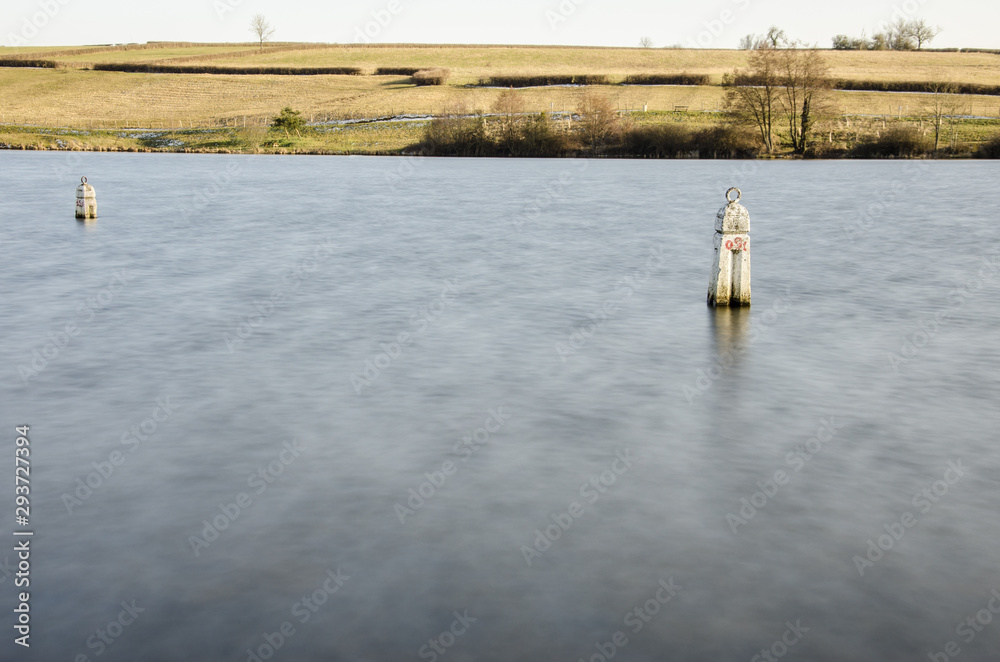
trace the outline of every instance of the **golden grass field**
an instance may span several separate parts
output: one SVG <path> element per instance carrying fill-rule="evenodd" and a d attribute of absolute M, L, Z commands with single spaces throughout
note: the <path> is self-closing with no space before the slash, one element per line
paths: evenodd
<path fill-rule="evenodd" d="M 282 107 L 292 106 L 311 120 L 438 114 L 453 108 L 488 112 L 501 91 L 471 86 L 484 77 L 501 74 L 606 74 L 614 84 L 629 74 L 700 73 L 711 75 L 712 86 L 593 86 L 624 110 L 685 111 L 685 121 L 702 121 L 694 112 L 719 110 L 723 102 L 722 75 L 745 64 L 747 53 L 733 50 L 478 46 L 272 44 L 261 54 L 253 44 L 175 44 L 130 46 L 94 52 L 94 47 L 64 48 L 0 48 L 0 59 L 19 55 L 62 62 L 60 69 L 0 68 L 0 124 L 109 129 L 126 127 L 185 129 L 196 127 L 240 127 L 266 124 Z M 824 51 L 832 77 L 850 80 L 951 82 L 1000 85 L 1000 54 L 976 53 Z M 378 67 L 447 67 L 452 76 L 444 86 L 416 87 L 407 76 L 339 75 L 306 76 L 121 73 L 89 70 L 96 63 L 143 63 L 215 66 L 357 67 L 369 75 Z M 840 91 L 832 93 L 838 114 L 918 117 L 928 113 L 929 94 Z M 585 90 L 577 86 L 522 89 L 528 112 L 575 110 Z M 957 114 L 1000 118 L 1000 96 L 956 95 L 947 98 Z M 705 121 L 715 121 L 715 113 L 704 113 Z"/>

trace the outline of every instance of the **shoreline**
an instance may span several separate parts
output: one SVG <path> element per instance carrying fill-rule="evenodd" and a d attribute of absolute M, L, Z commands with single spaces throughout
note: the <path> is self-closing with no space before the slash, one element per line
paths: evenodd
<path fill-rule="evenodd" d="M 137 147 L 106 147 L 61 148 L 27 145 L 11 145 L 0 142 L 0 152 L 19 152 L 24 151 L 82 153 L 125 153 L 258 156 L 356 156 L 418 158 L 508 159 L 540 159 L 557 160 L 580 159 L 621 160 L 717 161 L 884 161 L 891 160 L 926 161 L 988 161 L 997 159 L 986 157 L 981 157 L 974 154 L 962 155 L 941 154 L 936 156 L 932 155 L 879 157 L 835 156 L 805 156 L 794 154 L 781 154 L 761 155 L 750 158 L 728 158 L 692 156 L 684 157 L 654 157 L 609 155 L 582 153 L 563 156 L 457 156 L 449 154 L 418 153 L 396 151 L 349 151 L 276 149 L 251 151 L 199 148 L 170 149 Z"/>
<path fill-rule="evenodd" d="M 605 145 L 595 152 L 580 143 L 576 125 L 570 132 L 561 118 L 547 123 L 546 136 L 558 142 L 558 147 L 547 151 L 501 150 L 495 138 L 498 116 L 477 115 L 457 119 L 466 128 L 490 125 L 486 142 L 473 131 L 468 143 L 445 144 L 430 138 L 433 123 L 446 117 L 376 117 L 335 124 L 308 124 L 299 131 L 287 132 L 265 125 L 242 127 L 157 128 L 149 127 L 93 128 L 28 124 L 0 124 L 0 151 L 20 151 L 336 156 L 461 156 L 471 158 L 586 158 L 696 160 L 866 160 L 870 159 L 963 160 L 997 158 L 999 119 L 953 119 L 937 150 L 934 146 L 932 128 L 925 118 L 834 118 L 816 133 L 805 156 L 782 145 L 769 154 L 747 147 L 746 139 L 754 134 L 720 122 L 710 123 L 703 113 L 650 113 L 629 114 L 626 132 L 618 143 Z M 899 146 L 890 140 L 897 127 L 911 134 L 910 144 Z M 690 139 L 716 131 L 729 132 L 726 136 L 694 140 Z"/>

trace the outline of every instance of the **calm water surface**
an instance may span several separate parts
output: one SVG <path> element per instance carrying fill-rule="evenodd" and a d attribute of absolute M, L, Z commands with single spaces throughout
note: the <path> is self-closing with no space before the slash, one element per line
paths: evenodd
<path fill-rule="evenodd" d="M 968 661 L 994 659 L 1000 643 L 1000 615 L 990 614 L 991 590 L 1000 589 L 1000 453 L 997 449 L 1000 304 L 995 163 L 792 163 L 480 160 L 1 153 L 0 420 L 11 465 L 16 424 L 32 426 L 31 650 L 13 646 L 13 537 L 3 555 L 4 659 L 69 660 L 599 660 L 751 660 L 765 648 L 787 660 L 922 661 L 954 641 Z M 740 185 L 752 216 L 754 308 L 712 311 L 705 306 L 715 215 L 730 185 Z M 72 220 L 73 188 L 83 173 L 97 189 L 100 219 L 85 226 Z M 5 523 L 14 531 L 12 471 L 7 470 Z"/>

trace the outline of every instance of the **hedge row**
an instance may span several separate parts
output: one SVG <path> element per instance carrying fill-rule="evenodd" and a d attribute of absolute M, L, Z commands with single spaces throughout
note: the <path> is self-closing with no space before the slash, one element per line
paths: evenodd
<path fill-rule="evenodd" d="M 604 75 L 500 75 L 496 76 L 480 78 L 479 87 L 529 87 L 563 85 L 604 85 L 609 84 L 608 77 Z"/>
<path fill-rule="evenodd" d="M 15 58 L 13 59 L 0 59 L 0 67 L 14 67 L 37 68 L 60 68 L 60 63 L 50 60 L 35 60 Z"/>
<path fill-rule="evenodd" d="M 419 68 L 397 67 L 378 67 L 376 70 L 374 75 L 379 76 L 411 76 L 422 70 Z"/>
<path fill-rule="evenodd" d="M 684 73 L 680 74 L 638 74 L 626 76 L 623 85 L 683 85 L 698 86 L 710 84 L 710 77 L 706 74 L 693 74 Z"/>
<path fill-rule="evenodd" d="M 1000 86 L 965 83 L 941 83 L 914 81 L 880 81 L 836 80 L 831 83 L 834 89 L 856 91 L 903 92 L 965 94 L 986 95 L 1000 96 Z"/>
<path fill-rule="evenodd" d="M 530 87 L 564 85 L 611 85 L 610 76 L 598 74 L 588 75 L 503 75 L 481 78 L 478 86 L 485 87 Z M 687 85 L 694 86 L 710 84 L 710 77 L 706 74 L 637 74 L 626 76 L 622 85 Z"/>
<path fill-rule="evenodd" d="M 92 65 L 93 70 L 138 73 L 198 74 L 249 75 L 362 75 L 362 70 L 354 67 L 335 67 L 313 68 L 287 67 L 249 67 L 191 66 L 141 63 L 101 63 Z"/>
<path fill-rule="evenodd" d="M 948 83 L 921 81 L 879 81 L 834 79 L 827 82 L 832 89 L 848 91 L 900 92 L 923 93 L 941 93 L 971 95 L 985 95 L 1000 96 L 1000 86 L 969 83 Z M 756 77 L 742 73 L 734 79 L 736 85 L 760 85 L 761 81 Z"/>

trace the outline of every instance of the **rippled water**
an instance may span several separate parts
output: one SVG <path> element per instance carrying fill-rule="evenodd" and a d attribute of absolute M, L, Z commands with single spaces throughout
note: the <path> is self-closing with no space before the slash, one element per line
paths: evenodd
<path fill-rule="evenodd" d="M 798 660 L 923 661 L 953 642 L 967 661 L 992 659 L 1000 645 L 1000 615 L 990 613 L 991 591 L 1000 588 L 1000 454 L 997 450 L 1000 296 L 996 235 L 998 165 L 990 163 L 550 161 L 1 153 L 0 410 L 5 448 L 14 448 L 14 425 L 30 424 L 32 473 L 31 650 L 12 645 L 13 566 L 3 571 L 6 652 L 36 660 L 604 660 L 750 660 L 761 652 Z M 715 215 L 729 185 L 742 186 L 754 237 L 754 308 L 712 311 L 705 306 Z M 97 189 L 100 219 L 85 226 L 72 219 L 73 187 L 83 173 Z M 3 490 L 13 508 L 11 470 Z"/>

